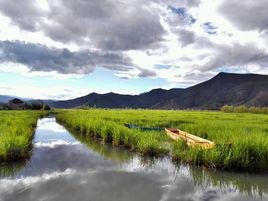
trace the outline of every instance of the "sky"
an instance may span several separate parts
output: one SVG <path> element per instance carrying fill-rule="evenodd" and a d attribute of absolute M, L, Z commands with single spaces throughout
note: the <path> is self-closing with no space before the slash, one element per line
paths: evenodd
<path fill-rule="evenodd" d="M 37 0 L 0 0 L 0 95 L 13 95 L 26 98 L 45 99 L 69 99 L 85 95 L 92 92 L 103 93 L 113 92 L 124 94 L 139 94 L 155 88 L 185 88 L 209 79 L 221 72 L 268 74 L 268 5 L 267 0 L 254 1 L 250 0 L 144 0 Z"/>

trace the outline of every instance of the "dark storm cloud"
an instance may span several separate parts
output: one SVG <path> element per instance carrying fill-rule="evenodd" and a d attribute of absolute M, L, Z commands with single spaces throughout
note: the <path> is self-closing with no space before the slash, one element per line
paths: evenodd
<path fill-rule="evenodd" d="M 66 43 L 75 43 L 84 47 L 97 49 L 99 51 L 87 51 L 71 52 L 67 49 L 52 49 L 41 45 L 7 42 L 2 43 L 3 54 L 1 60 L 16 63 L 21 63 L 27 66 L 33 71 L 54 71 L 67 74 L 71 73 L 82 74 L 92 72 L 96 66 L 101 66 L 113 70 L 126 72 L 135 68 L 138 72 L 138 77 L 151 77 L 156 75 L 156 72 L 138 67 L 132 67 L 134 66 L 128 57 L 124 56 L 123 52 L 129 50 L 146 50 L 146 52 L 157 52 L 162 51 L 166 48 L 163 44 L 166 32 L 160 22 L 161 10 L 158 6 L 163 8 L 170 9 L 169 5 L 175 9 L 182 6 L 186 9 L 200 5 L 198 0 L 184 0 L 179 2 L 174 0 L 131 0 L 127 2 L 118 0 L 90 0 L 92 1 L 80 0 L 76 1 L 68 0 L 48 1 L 48 9 L 41 9 L 37 2 L 28 0 L 23 2 L 14 0 L 6 1 L 0 0 L 0 12 L 9 18 L 13 24 L 17 25 L 20 29 L 33 32 L 38 31 L 42 32 L 47 36 L 55 41 Z M 173 19 L 175 27 L 178 19 L 184 24 L 188 15 L 185 9 L 181 8 L 185 12 L 181 15 L 172 13 L 177 16 Z M 185 43 L 189 43 L 188 39 Z"/>
<path fill-rule="evenodd" d="M 178 29 L 176 32 L 178 36 L 179 42 L 180 43 L 182 47 L 186 46 L 190 44 L 193 44 L 195 41 L 196 36 L 194 32 L 192 31 L 191 31 L 184 29 Z"/>
<path fill-rule="evenodd" d="M 31 71 L 42 71 L 46 72 L 53 71 L 64 74 L 84 74 L 92 72 L 96 67 L 103 67 L 111 70 L 118 71 L 128 71 L 133 69 L 133 65 L 130 58 L 126 57 L 121 53 L 115 53 L 92 51 L 82 51 L 72 52 L 67 49 L 50 48 L 46 46 L 38 44 L 26 43 L 18 41 L 10 42 L 12 41 L 2 41 L 0 44 L 0 63 L 7 62 L 18 63 L 23 64 L 30 68 Z"/>
<path fill-rule="evenodd" d="M 228 20 L 234 24 L 239 28 L 243 30 L 257 30 L 261 31 L 266 30 L 268 29 L 268 17 L 267 12 L 268 8 L 268 4 L 267 0 L 259 0 L 255 1 L 251 0 L 242 0 L 244 1 L 236 0 L 224 0 L 219 9 L 220 13 L 224 15 Z"/>
<path fill-rule="evenodd" d="M 40 17 L 44 16 L 44 12 L 38 8 L 34 1 L 30 0 L 25 0 L 21 1 L 11 0 L 6 1 L 4 0 L 0 0 L 0 11 L 6 16 L 10 18 L 12 23 L 20 27 L 21 29 L 29 31 L 37 31 L 37 29 L 39 25 Z"/>
<path fill-rule="evenodd" d="M 132 0 L 127 2 L 116 0 L 93 0 L 89 1 L 85 0 L 77 0 L 79 1 L 68 0 L 48 1 L 49 8 L 46 12 L 34 5 L 34 1 L 23 1 L 10 0 L 8 1 L 0 0 L 0 11 L 5 15 L 10 18 L 13 23 L 19 26 L 22 30 L 33 31 L 40 30 L 55 41 L 66 42 L 73 42 L 91 45 L 102 50 L 121 50 L 146 49 L 155 48 L 161 45 L 165 32 L 160 22 L 160 16 L 156 9 L 150 9 L 151 2 L 147 2 L 139 0 Z"/>
<path fill-rule="evenodd" d="M 166 5 L 171 6 L 183 6 L 189 8 L 195 7 L 199 6 L 200 2 L 201 4 L 200 0 L 178 0 L 180 1 L 176 0 L 139 0 L 145 2 L 151 1 L 157 3 Z"/>
<path fill-rule="evenodd" d="M 66 74 L 70 73 L 83 74 L 91 72 L 98 66 L 104 67 L 116 71 L 127 72 L 134 69 L 138 71 L 138 76 L 155 76 L 155 72 L 143 69 L 133 65 L 131 60 L 123 52 L 130 50 L 143 50 L 149 55 L 161 55 L 169 51 L 165 43 L 170 37 L 165 37 L 167 33 L 160 21 L 164 22 L 169 32 L 176 35 L 181 46 L 186 47 L 200 49 L 200 55 L 188 55 L 186 64 L 188 68 L 203 71 L 214 70 L 223 67 L 258 65 L 263 69 L 268 67 L 267 51 L 252 43 L 243 44 L 238 41 L 227 44 L 218 44 L 209 39 L 220 32 L 220 24 L 213 24 L 209 22 L 202 22 L 201 28 L 207 33 L 207 38 L 203 37 L 192 29 L 192 23 L 200 23 L 198 16 L 193 14 L 191 8 L 200 6 L 200 0 L 131 0 L 127 1 L 119 0 L 60 0 L 56 1 L 48 0 L 48 9 L 43 9 L 33 0 L 20 1 L 16 0 L 0 0 L 0 12 L 9 18 L 11 22 L 23 30 L 34 32 L 39 31 L 55 41 L 73 44 L 94 50 L 72 52 L 67 49 L 61 49 L 49 48 L 43 45 L 27 44 L 19 42 L 1 42 L 0 58 L 2 62 L 12 62 L 25 64 L 33 71 L 55 71 Z M 242 30 L 257 30 L 261 32 L 260 37 L 267 37 L 268 29 L 267 0 L 253 1 L 249 0 L 237 1 L 222 0 L 219 9 L 220 14 L 229 20 L 238 28 Z M 168 63 L 176 60 L 180 62 L 184 58 L 172 58 Z M 126 73 L 120 73 L 127 77 Z"/>
<path fill-rule="evenodd" d="M 152 77 L 156 76 L 156 73 L 154 71 L 145 69 L 140 69 L 140 74 L 139 72 L 138 77 Z"/>
<path fill-rule="evenodd" d="M 0 0 L 0 11 L 11 20 L 12 23 L 20 27 L 20 29 L 28 31 L 40 31 L 44 33 L 53 40 L 66 43 L 66 42 L 82 44 L 103 50 L 121 51 L 128 50 L 133 50 L 154 49 L 163 46 L 162 42 L 166 32 L 160 22 L 160 12 L 156 5 L 160 5 L 168 8 L 169 6 L 175 9 L 183 5 L 184 9 L 198 6 L 201 0 L 184 0 L 180 1 L 172 0 L 131 0 L 127 1 L 115 0 L 79 0 L 75 1 L 71 0 L 60 0 L 56 1 L 48 0 L 48 10 L 44 10 L 38 5 L 37 1 L 29 0 L 22 1 L 12 0 L 7 1 Z"/>
<path fill-rule="evenodd" d="M 200 0 L 187 0 L 187 3 L 188 7 L 195 7 L 199 6 L 200 2 Z"/>
<path fill-rule="evenodd" d="M 162 38 L 165 33 L 161 25 L 158 13 L 147 9 L 145 5 L 137 4 L 136 1 L 132 1 L 125 3 L 118 1 L 95 0 L 93 1 L 75 1 L 65 0 L 60 3 L 54 4 L 51 5 L 51 15 L 53 16 L 52 25 L 46 26 L 45 32 L 55 40 L 64 41 L 82 40 L 87 39 L 96 47 L 105 50 L 123 50 L 140 49 L 155 48 L 163 40 Z M 72 18 L 72 24 L 69 23 L 70 18 Z M 59 11 L 62 15 L 56 15 Z M 60 26 L 55 26 L 56 23 Z"/>

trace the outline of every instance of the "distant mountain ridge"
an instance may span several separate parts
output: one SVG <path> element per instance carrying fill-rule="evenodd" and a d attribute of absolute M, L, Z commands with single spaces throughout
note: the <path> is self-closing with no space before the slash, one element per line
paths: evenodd
<path fill-rule="evenodd" d="M 7 103 L 11 100 L 15 98 L 18 98 L 25 101 L 26 101 L 30 100 L 26 98 L 21 98 L 17 96 L 2 95 L 0 95 L 0 103 Z"/>
<path fill-rule="evenodd" d="M 12 99 L 15 97 L 3 95 L 0 95 L 0 103 L 6 103 Z"/>
<path fill-rule="evenodd" d="M 24 101 L 28 103 L 35 103 L 33 102 L 40 103 L 40 102 L 47 103 L 56 101 L 54 100 L 48 100 L 50 99 L 46 100 L 38 99 L 22 98 L 17 96 L 1 95 L 0 96 L 0 103 L 7 103 L 11 100 L 17 98 Z"/>
<path fill-rule="evenodd" d="M 90 107 L 107 108 L 136 108 L 159 109 L 218 109 L 222 106 L 227 104 L 230 105 L 240 105 L 244 104 L 250 106 L 268 106 L 268 75 L 249 74 L 219 73 L 219 74 L 209 80 L 188 88 L 182 89 L 172 89 L 168 90 L 160 89 L 155 89 L 139 95 L 125 95 L 113 93 L 102 94 L 92 93 L 85 96 L 69 100 L 59 101 L 53 101 L 49 102 L 50 106 L 58 108 L 73 108 L 85 105 Z"/>

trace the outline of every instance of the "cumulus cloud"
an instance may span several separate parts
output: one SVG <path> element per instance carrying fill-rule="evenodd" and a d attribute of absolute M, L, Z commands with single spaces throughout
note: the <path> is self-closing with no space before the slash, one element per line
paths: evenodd
<path fill-rule="evenodd" d="M 70 0 L 46 1 L 46 10 L 39 4 L 41 2 L 28 0 L 21 2 L 14 0 L 6 1 L 0 0 L 0 11 L 11 20 L 11 22 L 19 27 L 23 30 L 34 32 L 35 31 L 41 31 L 50 38 L 56 41 L 89 45 L 102 50 L 133 50 L 154 49 L 163 46 L 164 37 L 167 33 L 161 23 L 161 11 L 160 7 L 168 9 L 173 12 L 179 12 L 173 20 L 188 21 L 194 20 L 188 13 L 186 9 L 198 6 L 201 0 L 184 0 L 180 1 L 172 0 L 131 0 L 127 2 L 116 0 L 93 0 L 89 1 L 85 0 L 74 1 Z M 27 10 L 27 12 L 22 11 Z"/>
<path fill-rule="evenodd" d="M 229 44 L 218 44 L 210 41 L 204 38 L 200 38 L 196 40 L 194 46 L 197 48 L 208 48 L 209 52 L 202 55 L 198 58 L 201 62 L 201 60 L 205 61 L 204 63 L 200 62 L 201 63 L 195 66 L 196 69 L 203 70 L 209 70 L 227 66 L 228 67 L 232 67 L 236 66 L 241 67 L 251 65 L 259 65 L 264 67 L 268 67 L 268 54 L 265 49 L 259 48 L 255 44 L 251 43 L 241 44 L 237 42 Z"/>
<path fill-rule="evenodd" d="M 186 29 L 178 29 L 176 32 L 178 36 L 179 42 L 182 46 L 182 47 L 186 46 L 190 44 L 192 44 L 196 41 L 195 40 L 196 37 L 194 32 Z"/>
<path fill-rule="evenodd" d="M 243 30 L 256 30 L 260 31 L 267 30 L 268 28 L 268 14 L 267 16 L 268 5 L 267 0 L 257 0 L 259 1 L 245 0 L 241 1 L 237 0 L 227 1 L 229 0 L 224 0 L 220 6 L 219 9 L 220 12 L 239 28 Z"/>
<path fill-rule="evenodd" d="M 160 18 L 156 10 L 152 10 L 148 9 L 147 3 L 137 0 L 133 0 L 126 2 L 115 0 L 111 1 L 105 0 L 96 0 L 88 1 L 84 0 L 74 1 L 70 0 L 48 1 L 48 10 L 41 12 L 39 7 L 35 5 L 37 1 L 24 1 L 22 7 L 22 2 L 18 4 L 16 0 L 1 1 L 0 6 L 2 13 L 9 17 L 13 23 L 17 25 L 22 29 L 29 31 L 33 31 L 37 30 L 42 31 L 48 36 L 54 40 L 64 42 L 75 42 L 80 44 L 85 43 L 103 50 L 121 50 L 142 49 L 155 48 L 160 45 L 165 32 L 160 22 Z M 16 12 L 23 7 L 32 12 Z"/>
<path fill-rule="evenodd" d="M 42 71 L 44 72 L 55 71 L 62 74 L 86 74 L 92 72 L 97 66 L 117 71 L 127 71 L 133 69 L 133 65 L 131 59 L 121 53 L 114 53 L 94 51 L 87 50 L 83 51 L 72 52 L 67 49 L 50 48 L 44 45 L 38 44 L 26 43 L 18 41 L 0 41 L 0 62 L 9 62 L 23 64 L 30 68 L 31 71 Z"/>
<path fill-rule="evenodd" d="M 25 30 L 32 31 L 37 31 L 37 27 L 39 26 L 39 22 L 44 13 L 43 12 L 38 6 L 35 1 L 28 0 L 22 1 L 13 1 L 15 0 L 7 1 L 1 0 L 0 3 L 0 9 L 2 13 L 6 16 L 10 17 L 12 19 L 12 23 L 20 27 Z M 28 10 L 27 11 L 27 12 L 24 11 Z"/>
<path fill-rule="evenodd" d="M 4 41 L 0 42 L 0 61 L 18 63 L 28 67 L 31 72 L 55 72 L 66 75 L 75 74 L 87 74 L 93 72 L 96 67 L 103 67 L 114 71 L 116 75 L 122 78 L 153 77 L 162 78 L 170 82 L 195 84 L 200 81 L 209 78 L 222 69 L 240 69 L 235 72 L 241 72 L 245 69 L 250 72 L 255 71 L 255 73 L 264 72 L 268 65 L 267 55 L 268 48 L 262 39 L 267 38 L 268 28 L 267 5 L 266 0 L 253 1 L 247 0 L 241 2 L 236 0 L 231 1 L 225 0 L 218 1 L 210 0 L 203 1 L 199 0 L 133 0 L 126 1 L 118 0 L 81 0 L 75 1 L 69 0 L 49 1 L 51 0 L 33 1 L 0 0 L 0 13 L 23 33 L 25 32 L 43 36 L 56 43 L 63 44 L 66 48 L 50 48 L 45 40 L 40 40 L 43 44 Z M 166 69 L 157 69 L 156 64 L 173 67 Z M 68 48 L 73 46 L 77 49 Z"/>
<path fill-rule="evenodd" d="M 0 1 L 0 12 L 10 19 L 10 21 L 22 30 L 33 32 L 41 32 L 53 40 L 63 43 L 74 43 L 87 48 L 87 50 L 72 52 L 67 49 L 61 49 L 49 48 L 43 45 L 15 42 L 2 41 L 1 46 L 2 50 L 1 59 L 2 62 L 8 62 L 19 63 L 29 67 L 31 71 L 42 71 L 47 72 L 54 71 L 64 74 L 86 74 L 92 72 L 95 67 L 99 66 L 117 71 L 117 75 L 125 78 L 138 77 L 152 77 L 156 75 L 155 70 L 144 65 L 135 66 L 127 55 L 126 57 L 125 51 L 132 50 L 145 51 L 151 55 L 160 55 L 165 51 L 169 51 L 165 43 L 168 32 L 166 27 L 163 24 L 167 23 L 175 34 L 176 30 L 182 44 L 186 45 L 193 42 L 193 33 L 178 27 L 193 23 L 194 19 L 187 9 L 198 7 L 201 1 L 197 0 L 184 0 L 180 1 L 170 0 L 152 0 L 148 1 L 142 0 L 131 0 L 126 3 L 118 0 L 98 0 L 88 1 L 82 0 L 75 2 L 70 0 L 64 1 L 45 1 L 45 6 L 40 4 L 40 1 L 24 1 L 22 5 L 14 0 L 9 1 Z M 22 7 L 30 12 L 20 12 Z"/>
<path fill-rule="evenodd" d="M 189 86 L 209 79 L 217 74 L 218 72 L 223 71 L 241 73 L 259 73 L 268 74 L 268 53 L 266 49 L 262 48 L 255 44 L 250 42 L 246 43 L 232 42 L 228 44 L 224 44 L 209 40 L 208 38 L 199 36 L 194 33 L 194 37 L 190 40 L 188 44 L 182 44 L 186 52 L 191 50 L 191 54 L 186 54 L 182 51 L 182 55 L 178 55 L 176 60 L 171 62 L 177 64 L 177 67 L 173 66 L 169 68 L 162 68 L 157 70 L 157 76 L 166 79 L 170 83 L 167 88 L 175 87 L 178 83 L 185 86 Z"/>
<path fill-rule="evenodd" d="M 140 77 L 152 77 L 156 76 L 156 73 L 154 71 L 145 69 L 142 69 L 140 73 L 137 75 Z"/>

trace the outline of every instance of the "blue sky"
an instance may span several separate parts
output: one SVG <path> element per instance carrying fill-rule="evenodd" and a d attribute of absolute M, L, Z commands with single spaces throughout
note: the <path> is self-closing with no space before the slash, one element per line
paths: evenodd
<path fill-rule="evenodd" d="M 21 96 L 27 98 L 35 97 L 36 98 L 53 98 L 62 99 L 71 98 L 87 94 L 93 92 L 103 93 L 114 92 L 125 94 L 137 94 L 149 91 L 154 88 L 163 87 L 166 83 L 164 79 L 158 78 L 145 78 L 127 79 L 123 79 L 111 74 L 110 70 L 98 68 L 92 74 L 86 75 L 76 78 L 77 77 L 69 78 L 60 78 L 60 79 L 47 76 L 39 76 L 21 75 L 17 73 L 4 72 L 0 72 L 0 85 L 4 86 L 8 89 L 2 89 L 2 94 L 8 95 L 12 95 Z M 76 91 L 72 97 L 67 93 L 63 93 L 60 90 L 58 96 L 54 95 L 50 97 L 49 91 L 54 89 L 53 88 L 65 90 Z M 13 90 L 17 86 L 22 86 L 29 89 L 29 92 Z M 38 93 L 39 89 L 41 93 L 40 95 L 34 93 Z"/>
<path fill-rule="evenodd" d="M 26 0 L 22 1 L 12 0 L 0 1 L 0 95 L 12 95 L 30 98 L 55 99 L 65 99 L 77 97 L 93 92 L 102 93 L 112 92 L 127 94 L 137 94 L 149 91 L 154 88 L 183 88 L 194 85 L 211 78 L 220 72 L 251 73 L 268 74 L 268 17 L 267 13 L 268 5 L 266 1 L 255 1 L 253 5 L 251 0 L 179 0 L 131 0 L 127 1 L 109 0 L 83 0 L 79 1 L 67 0 Z"/>

